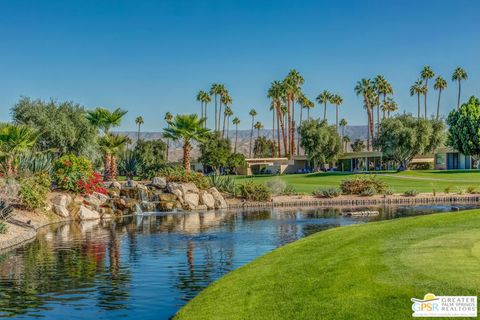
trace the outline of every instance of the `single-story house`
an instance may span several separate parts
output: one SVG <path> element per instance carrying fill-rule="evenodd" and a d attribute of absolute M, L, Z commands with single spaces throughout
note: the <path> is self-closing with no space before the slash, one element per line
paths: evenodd
<path fill-rule="evenodd" d="M 476 167 L 473 158 L 470 156 L 465 155 L 453 149 L 449 148 L 440 148 L 435 154 L 434 169 L 438 170 L 475 169 Z"/>
<path fill-rule="evenodd" d="M 308 161 L 306 156 L 294 156 L 292 160 L 285 157 L 255 158 L 246 158 L 246 167 L 238 168 L 237 173 L 241 175 L 268 174 L 281 174 L 296 173 L 305 172 L 308 168 Z"/>

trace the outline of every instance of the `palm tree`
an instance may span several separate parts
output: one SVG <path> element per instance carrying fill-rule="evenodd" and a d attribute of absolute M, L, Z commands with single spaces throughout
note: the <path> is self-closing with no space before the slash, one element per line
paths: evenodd
<path fill-rule="evenodd" d="M 364 104 L 367 111 L 368 123 L 368 129 L 370 132 L 370 134 L 367 133 L 367 137 L 370 137 L 367 142 L 367 149 L 370 150 L 370 138 L 373 143 L 374 137 L 374 127 L 372 109 L 372 97 L 374 88 L 371 80 L 364 78 L 358 81 L 354 89 L 357 96 L 362 96 L 364 100 Z"/>
<path fill-rule="evenodd" d="M 227 126 L 227 131 L 226 129 L 227 135 L 227 140 L 229 135 L 229 130 L 230 118 L 233 114 L 233 112 L 229 106 L 228 105 L 225 107 L 224 116 L 224 124 L 225 122 L 225 116 L 227 119 L 226 118 Z M 224 125 L 224 130 L 225 128 L 225 123 Z"/>
<path fill-rule="evenodd" d="M 418 119 L 420 119 L 420 97 L 423 93 L 424 95 L 425 90 L 423 82 L 421 79 L 418 79 L 410 88 L 410 96 L 412 96 L 417 95 L 418 105 Z"/>
<path fill-rule="evenodd" d="M 390 114 L 391 112 L 395 112 L 397 109 L 397 104 L 393 99 L 393 98 L 388 97 L 390 98 L 387 98 L 386 104 L 387 118 L 390 118 Z"/>
<path fill-rule="evenodd" d="M 250 139 L 249 152 L 249 158 L 251 158 L 252 144 L 253 133 L 254 125 L 254 119 L 257 114 L 256 110 L 252 108 L 249 113 L 249 114 L 252 118 L 251 129 Z"/>
<path fill-rule="evenodd" d="M 424 66 L 423 70 L 421 72 L 421 79 L 425 81 L 425 85 L 426 89 L 424 96 L 424 102 L 425 116 L 425 120 L 427 117 L 427 100 L 428 84 L 428 80 L 433 78 L 435 75 L 435 74 L 431 68 L 430 66 Z"/>
<path fill-rule="evenodd" d="M 264 127 L 262 123 L 258 121 L 257 121 L 254 126 L 254 127 L 257 131 L 257 140 L 260 136 L 260 129 L 262 129 Z"/>
<path fill-rule="evenodd" d="M 462 80 L 466 80 L 468 79 L 468 75 L 465 70 L 460 67 L 457 67 L 454 71 L 452 75 L 452 81 L 458 81 L 458 99 L 457 108 L 458 110 L 460 106 L 461 86 L 461 82 Z"/>
<path fill-rule="evenodd" d="M 139 116 L 135 119 L 135 123 L 138 125 L 137 140 L 137 141 L 140 140 L 140 129 L 142 124 L 144 124 L 144 120 L 143 117 Z"/>
<path fill-rule="evenodd" d="M 272 145 L 271 152 L 272 150 L 271 156 L 272 158 L 275 157 L 275 108 L 275 103 L 272 101 L 270 105 L 270 106 L 269 110 L 272 111 Z"/>
<path fill-rule="evenodd" d="M 216 83 L 213 83 L 211 86 L 209 93 L 212 96 L 214 96 L 215 111 L 214 130 L 217 131 L 217 121 L 218 113 L 217 102 L 217 98 L 220 94 L 221 96 L 221 91 L 222 89 L 220 85 Z"/>
<path fill-rule="evenodd" d="M 99 107 L 91 111 L 87 111 L 87 115 L 86 116 L 90 123 L 96 127 L 100 129 L 106 134 L 108 134 L 111 127 L 116 127 L 120 125 L 123 117 L 127 112 L 118 108 L 112 112 L 107 109 Z"/>
<path fill-rule="evenodd" d="M 223 121 L 222 134 L 222 138 L 223 138 L 225 133 L 226 119 L 228 115 L 225 111 L 226 111 L 227 108 L 229 108 L 231 115 L 232 113 L 231 109 L 228 107 L 232 104 L 232 100 L 228 93 L 224 93 L 226 94 L 222 96 L 221 101 L 225 106 L 225 110 L 223 114 Z"/>
<path fill-rule="evenodd" d="M 302 95 L 301 91 L 301 87 L 304 83 L 304 79 L 299 72 L 292 68 L 289 72 L 286 79 L 288 83 L 287 89 L 288 87 L 287 93 L 288 92 L 287 98 L 291 104 L 292 110 L 291 114 L 290 129 L 290 153 L 293 157 L 295 150 L 295 134 L 296 130 L 295 113 L 295 100 Z"/>
<path fill-rule="evenodd" d="M 105 176 L 105 180 L 116 180 L 117 174 L 117 157 L 120 152 L 124 150 L 126 145 L 130 140 L 127 136 L 115 134 L 108 133 L 99 138 L 99 145 L 104 154 L 104 162 Z"/>
<path fill-rule="evenodd" d="M 438 121 L 440 108 L 440 103 L 441 95 L 442 91 L 446 89 L 448 85 L 445 79 L 444 79 L 440 76 L 438 76 L 435 81 L 434 88 L 434 90 L 438 90 L 438 98 L 437 109 L 436 118 Z"/>
<path fill-rule="evenodd" d="M 15 161 L 18 156 L 33 148 L 37 141 L 39 135 L 37 131 L 26 125 L 19 125 L 5 124 L 0 127 L 0 153 L 5 157 L 5 170 L 4 174 L 9 175 L 16 173 Z"/>
<path fill-rule="evenodd" d="M 309 111 L 312 105 L 314 105 L 315 104 L 311 101 L 302 93 L 297 99 L 297 100 L 300 105 L 300 120 L 299 127 L 302 125 L 303 121 L 303 109 L 306 108 L 308 113 L 308 120 L 309 118 Z M 300 143 L 299 141 L 300 137 L 297 133 L 297 154 L 300 154 Z"/>
<path fill-rule="evenodd" d="M 202 103 L 203 101 L 204 109 L 203 113 L 204 123 L 204 127 L 206 127 L 207 117 L 207 106 L 211 101 L 211 97 L 208 92 L 203 91 L 201 98 Z"/>
<path fill-rule="evenodd" d="M 338 123 L 338 106 L 342 104 L 343 103 L 343 99 L 340 95 L 336 94 L 333 94 L 331 98 L 331 103 L 335 105 L 336 109 L 336 127 L 338 132 L 339 121 Z"/>
<path fill-rule="evenodd" d="M 326 120 L 326 113 L 327 103 L 330 102 L 331 102 L 332 96 L 332 95 L 329 91 L 325 90 L 319 94 L 316 99 L 319 104 L 323 104 L 324 106 L 324 114 L 323 119 Z"/>
<path fill-rule="evenodd" d="M 232 121 L 232 122 L 235 126 L 235 138 L 234 153 L 238 152 L 237 151 L 238 132 L 238 126 L 240 123 L 240 119 L 237 117 L 235 117 Z"/>
<path fill-rule="evenodd" d="M 348 150 L 348 145 L 351 141 L 350 137 L 347 135 L 342 138 L 343 144 L 343 148 L 344 152 L 347 152 Z"/>
<path fill-rule="evenodd" d="M 282 135 L 285 154 L 287 151 L 286 138 L 285 131 L 284 122 L 282 114 L 282 108 L 283 88 L 282 84 L 278 81 L 274 81 L 269 89 L 267 94 L 268 98 L 272 99 L 272 102 L 275 107 L 275 111 L 277 116 L 277 131 L 278 153 L 278 157 L 282 156 L 281 155 L 280 140 L 280 128 L 282 131 Z"/>
<path fill-rule="evenodd" d="M 218 123 L 217 127 L 219 132 L 220 132 L 220 126 L 222 114 L 222 103 L 223 105 L 225 101 L 225 97 L 228 97 L 229 95 L 227 90 L 222 83 L 219 86 L 219 93 L 220 97 L 219 102 Z M 231 97 L 230 100 L 231 102 Z"/>
<path fill-rule="evenodd" d="M 197 101 L 200 102 L 201 106 L 201 110 L 200 117 L 206 119 L 206 111 L 205 98 L 207 95 L 209 99 L 210 98 L 208 94 L 208 93 L 203 90 L 200 90 L 197 95 L 196 98 Z"/>
<path fill-rule="evenodd" d="M 387 95 L 392 94 L 393 94 L 393 89 L 390 83 L 381 75 L 377 75 L 374 80 L 374 87 L 377 95 L 377 99 L 375 99 L 375 103 L 377 107 L 377 141 L 379 138 L 379 131 L 380 133 L 379 127 L 381 122 L 380 115 L 380 109 L 384 110 L 386 101 Z M 383 96 L 383 100 L 382 105 L 380 102 L 380 96 Z"/>
<path fill-rule="evenodd" d="M 173 117 L 173 116 L 170 112 L 166 112 L 166 113 L 164 117 L 165 122 L 166 120 L 167 126 L 169 126 L 169 122 L 172 121 Z M 166 149 L 166 153 L 165 158 L 167 163 L 168 162 L 169 154 L 169 150 L 170 140 L 171 139 L 167 138 Z"/>
<path fill-rule="evenodd" d="M 211 130 L 204 128 L 202 124 L 204 120 L 195 114 L 187 114 L 185 115 L 176 115 L 172 120 L 168 121 L 168 127 L 164 129 L 164 137 L 169 138 L 175 141 L 183 140 L 183 165 L 186 171 L 190 173 L 190 161 L 191 141 L 194 140 L 200 142 L 204 142 L 207 137 L 207 133 Z"/>
<path fill-rule="evenodd" d="M 340 125 L 342 128 L 342 142 L 343 140 L 343 139 L 345 135 L 345 128 L 348 123 L 347 123 L 346 119 L 342 118 L 340 121 Z"/>

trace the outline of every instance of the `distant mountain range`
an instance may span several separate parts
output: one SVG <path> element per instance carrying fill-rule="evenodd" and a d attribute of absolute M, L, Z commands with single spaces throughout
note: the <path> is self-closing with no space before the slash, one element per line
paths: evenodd
<path fill-rule="evenodd" d="M 345 126 L 345 135 L 349 136 L 352 142 L 357 139 L 367 140 L 367 126 Z M 243 154 L 248 157 L 250 136 L 250 130 L 238 130 L 238 135 L 237 152 L 243 153 Z M 169 161 L 170 160 L 176 161 L 182 158 L 182 142 L 174 142 L 170 141 Z M 155 140 L 163 138 L 161 132 L 140 132 L 140 138 L 144 140 Z M 136 144 L 137 138 L 137 131 L 117 131 L 116 133 L 127 135 L 132 140 L 133 144 Z M 261 129 L 259 134 L 270 139 L 272 138 L 272 129 Z M 192 158 L 195 159 L 199 156 L 199 149 L 194 147 L 192 151 Z M 233 147 L 235 135 L 235 130 L 230 130 L 228 134 L 232 141 L 232 147 Z M 255 139 L 258 131 L 254 130 L 254 139 Z M 224 135 L 227 135 L 226 131 Z"/>

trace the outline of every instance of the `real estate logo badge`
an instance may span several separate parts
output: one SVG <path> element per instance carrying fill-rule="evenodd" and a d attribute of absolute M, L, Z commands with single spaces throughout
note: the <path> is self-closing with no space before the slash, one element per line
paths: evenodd
<path fill-rule="evenodd" d="M 477 296 L 436 296 L 432 293 L 427 293 L 423 299 L 411 298 L 412 304 L 413 317 L 477 317 Z"/>

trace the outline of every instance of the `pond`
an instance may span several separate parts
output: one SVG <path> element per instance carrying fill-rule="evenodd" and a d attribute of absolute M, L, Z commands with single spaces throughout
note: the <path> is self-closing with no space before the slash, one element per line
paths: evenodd
<path fill-rule="evenodd" d="M 360 210 L 378 210 L 380 214 L 374 217 L 348 217 L 344 213 L 351 212 L 350 208 L 240 210 L 219 212 L 156 214 L 123 218 L 119 221 L 90 221 L 59 224 L 43 228 L 34 241 L 20 248 L 0 255 L 0 317 L 26 318 L 39 317 L 47 319 L 114 319 L 121 318 L 156 319 L 170 319 L 177 310 L 212 282 L 228 272 L 280 246 L 317 232 L 339 226 L 436 212 L 474 208 L 475 204 L 455 206 L 430 206 L 364 208 Z"/>

